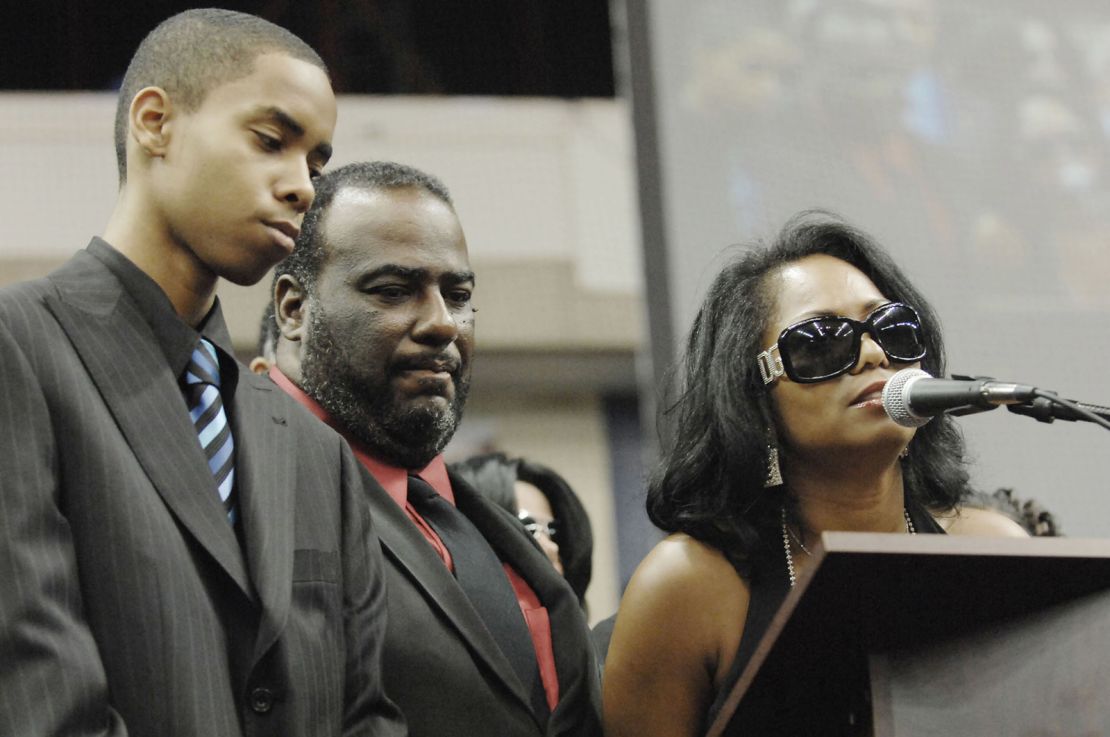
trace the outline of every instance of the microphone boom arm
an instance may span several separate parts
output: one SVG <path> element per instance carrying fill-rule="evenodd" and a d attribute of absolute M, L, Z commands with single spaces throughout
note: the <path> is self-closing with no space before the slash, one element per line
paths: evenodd
<path fill-rule="evenodd" d="M 1110 408 L 1059 397 L 1055 392 L 1020 384 L 997 382 L 989 377 L 978 376 L 974 377 L 953 375 L 954 379 L 973 381 L 980 385 L 976 387 L 978 395 L 976 404 L 949 412 L 952 416 L 981 412 L 1005 404 L 1007 410 L 1015 414 L 1031 417 L 1041 422 L 1050 423 L 1057 419 L 1071 422 L 1080 421 L 1092 422 L 1110 430 Z M 1007 398 L 999 402 L 1002 396 Z"/>
<path fill-rule="evenodd" d="M 1034 399 L 1023 403 L 1006 405 L 1009 411 L 1020 415 L 1032 417 L 1042 422 L 1051 423 L 1055 420 L 1092 422 L 1110 430 L 1110 408 L 1062 398 L 1050 391 L 1036 390 Z"/>

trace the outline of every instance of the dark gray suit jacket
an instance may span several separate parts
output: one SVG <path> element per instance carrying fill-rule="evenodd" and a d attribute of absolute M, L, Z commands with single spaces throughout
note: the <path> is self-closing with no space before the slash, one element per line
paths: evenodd
<path fill-rule="evenodd" d="M 574 592 L 541 552 L 521 525 L 460 479 L 450 475 L 458 507 L 484 535 L 503 561 L 508 562 L 526 580 L 548 611 L 561 698 L 543 731 L 537 723 L 522 685 L 457 582 L 406 513 L 379 487 L 367 487 L 371 510 L 386 559 L 389 619 L 384 656 L 387 695 L 403 709 L 412 737 L 535 737 L 539 736 L 592 737 L 601 735 L 599 682 L 585 618 Z"/>
<path fill-rule="evenodd" d="M 239 366 L 238 387 L 227 409 L 236 444 L 236 486 L 244 539 L 228 524 L 174 375 L 136 303 L 101 260 L 85 250 L 49 277 L 0 290 L 0 735 L 126 734 L 160 736 L 404 734 L 403 723 L 381 691 L 380 667 L 385 605 L 380 555 L 365 543 L 372 538 L 358 466 L 345 442 L 268 382 Z M 219 313 L 205 331 L 227 350 L 229 342 Z"/>

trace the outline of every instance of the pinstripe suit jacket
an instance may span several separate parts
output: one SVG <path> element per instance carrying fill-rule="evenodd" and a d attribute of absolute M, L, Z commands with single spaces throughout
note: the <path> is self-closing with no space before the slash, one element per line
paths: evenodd
<path fill-rule="evenodd" d="M 136 303 L 102 261 L 86 250 L 48 277 L 0 290 L 0 736 L 121 734 L 171 736 L 404 734 L 402 722 L 380 685 L 381 642 L 385 624 L 383 574 L 363 496 L 360 471 L 344 441 L 291 401 L 270 382 L 241 368 L 228 413 L 236 443 L 236 475 L 243 539 L 228 525 L 174 375 Z M 221 315 L 205 333 L 228 346 Z"/>

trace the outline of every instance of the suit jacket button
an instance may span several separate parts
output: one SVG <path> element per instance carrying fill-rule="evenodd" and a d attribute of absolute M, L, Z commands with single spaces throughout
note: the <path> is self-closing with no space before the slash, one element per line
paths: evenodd
<path fill-rule="evenodd" d="M 250 692 L 250 706 L 253 711 L 257 713 L 262 714 L 269 712 L 273 708 L 274 695 L 268 688 L 256 688 Z"/>

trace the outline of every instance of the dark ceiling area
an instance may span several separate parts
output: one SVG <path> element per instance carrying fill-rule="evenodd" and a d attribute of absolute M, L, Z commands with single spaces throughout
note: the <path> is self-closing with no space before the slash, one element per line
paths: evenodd
<path fill-rule="evenodd" d="M 254 13 L 290 29 L 315 47 L 330 67 L 337 93 L 539 96 L 570 98 L 614 96 L 609 0 L 258 0 L 218 3 L 222 7 Z M 3 45 L 0 90 L 100 90 L 116 88 L 133 51 L 144 35 L 162 19 L 199 3 L 84 0 L 27 0 L 6 9 L 0 41 Z"/>

